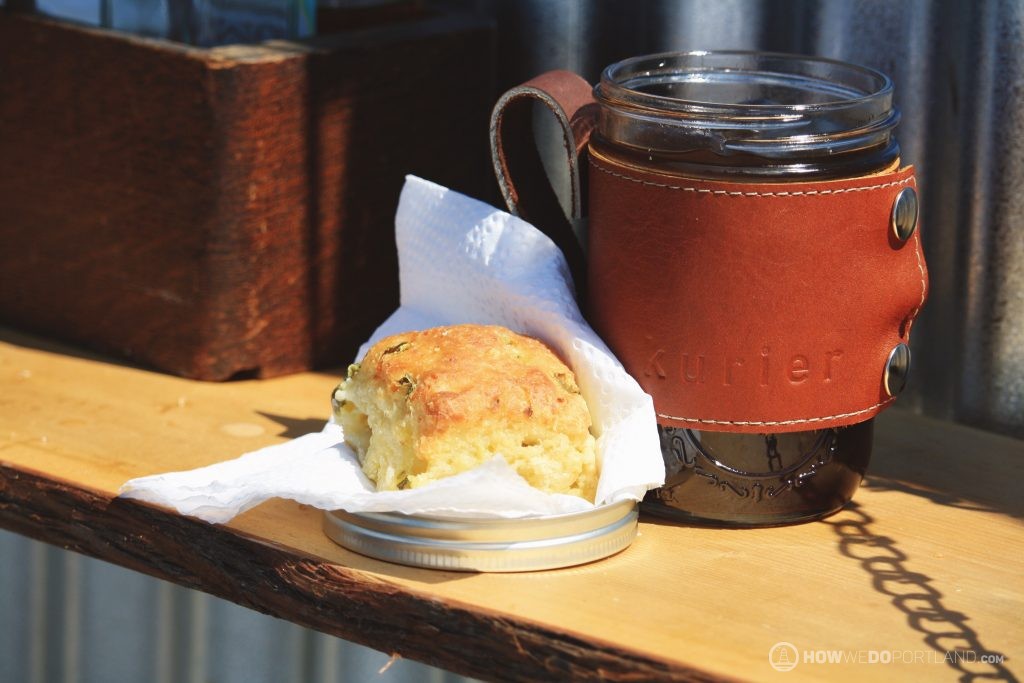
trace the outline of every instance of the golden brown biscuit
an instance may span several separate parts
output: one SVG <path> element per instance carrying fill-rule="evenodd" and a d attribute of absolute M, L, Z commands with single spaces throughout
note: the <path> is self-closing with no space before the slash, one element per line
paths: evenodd
<path fill-rule="evenodd" d="M 570 369 L 543 343 L 498 326 L 458 325 L 401 334 L 384 339 L 370 349 L 361 363 L 349 367 L 348 379 L 336 388 L 333 398 L 336 418 L 344 429 L 346 441 L 357 451 L 363 470 L 380 490 L 412 488 L 471 469 L 499 454 L 533 486 L 546 492 L 574 494 L 592 501 L 598 477 L 590 415 Z"/>

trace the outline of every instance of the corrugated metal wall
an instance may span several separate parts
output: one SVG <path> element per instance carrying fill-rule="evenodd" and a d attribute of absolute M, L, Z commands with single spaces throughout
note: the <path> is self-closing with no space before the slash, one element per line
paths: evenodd
<path fill-rule="evenodd" d="M 1024 3 L 1014 0 L 683 0 L 647 2 L 630 0 L 451 0 L 445 4 L 492 15 L 498 26 L 499 87 L 506 88 L 550 68 L 572 68 L 594 81 L 605 64 L 631 55 L 666 50 L 717 49 L 763 49 L 818 54 L 874 66 L 893 76 L 904 119 L 898 133 L 907 160 L 918 165 L 923 193 L 924 240 L 932 278 L 932 298 L 915 329 L 913 378 L 902 403 L 939 417 L 961 420 L 1024 437 Z M 375 679 L 388 656 L 293 626 L 201 594 L 0 532 L 0 681 L 161 682 L 361 681 Z M 400 660 L 379 681 L 455 681 L 461 678 Z"/>
<path fill-rule="evenodd" d="M 328 683 L 374 681 L 385 683 L 453 683 L 468 680 L 409 660 L 396 660 L 383 675 L 377 672 L 389 662 L 389 655 L 290 624 L 213 597 L 0 530 L 0 683 Z"/>

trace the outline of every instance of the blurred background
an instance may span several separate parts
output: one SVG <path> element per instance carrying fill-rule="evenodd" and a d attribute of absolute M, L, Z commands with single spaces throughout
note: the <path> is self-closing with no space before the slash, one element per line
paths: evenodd
<path fill-rule="evenodd" d="M 1024 3 L 1014 0 L 445 0 L 430 3 L 331 0 L 317 8 L 308 2 L 245 1 L 103 0 L 4 0 L 9 11 L 15 6 L 89 24 L 206 45 L 277 38 L 304 40 L 380 11 L 397 20 L 422 11 L 465 12 L 486 20 L 493 32 L 490 79 L 467 84 L 492 103 L 502 91 L 548 69 L 568 68 L 595 82 L 603 66 L 629 56 L 660 51 L 724 49 L 768 50 L 820 55 L 874 67 L 892 76 L 903 119 L 897 131 L 905 162 L 916 164 L 922 196 L 923 241 L 931 277 L 931 298 L 914 329 L 912 378 L 899 405 L 940 418 L 1024 438 Z M 290 625 L 216 599 L 0 531 L 0 681 L 233 681 L 460 680 L 457 676 L 402 660 L 377 677 L 388 656 Z M 487 161 L 480 156 L 475 177 L 487 177 L 487 184 L 460 188 L 494 203 L 498 197 Z M 485 143 L 486 112 L 468 134 Z"/>

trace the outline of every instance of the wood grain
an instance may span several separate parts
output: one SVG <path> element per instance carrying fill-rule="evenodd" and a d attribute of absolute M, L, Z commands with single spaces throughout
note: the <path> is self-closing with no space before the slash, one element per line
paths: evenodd
<path fill-rule="evenodd" d="M 280 42 L 201 49 L 0 10 L 0 208 L 0 319 L 170 372 L 196 378 L 269 377 L 349 359 L 361 341 L 398 305 L 393 219 L 405 173 L 414 173 L 480 197 L 490 185 L 486 130 L 490 101 L 490 30 L 485 23 L 446 15 L 428 16 L 298 43 Z"/>
<path fill-rule="evenodd" d="M 981 675 L 1011 681 L 1024 654 L 1024 525 L 1019 483 L 1024 475 L 1024 444 L 1013 440 L 890 410 L 879 421 L 876 453 L 869 478 L 850 508 L 823 522 L 783 528 L 739 531 L 686 527 L 645 519 L 633 547 L 607 560 L 576 568 L 514 575 L 461 574 L 410 568 L 365 558 L 336 546 L 320 532 L 320 512 L 286 501 L 271 501 L 223 525 L 211 525 L 113 496 L 128 477 L 210 464 L 317 428 L 328 412 L 327 397 L 338 377 L 330 373 L 212 385 L 54 352 L 50 344 L 9 332 L 0 346 L 0 526 L 208 592 L 262 611 L 384 650 L 489 680 L 702 680 L 714 679 L 861 680 L 866 676 L 903 680 L 954 681 Z M 790 642 L 812 657 L 784 675 L 770 668 L 767 652 L 779 641 Z M 816 651 L 843 651 L 854 657 L 885 650 L 910 661 L 814 663 Z M 945 661 L 945 652 L 956 650 L 1006 657 L 1002 662 Z"/>

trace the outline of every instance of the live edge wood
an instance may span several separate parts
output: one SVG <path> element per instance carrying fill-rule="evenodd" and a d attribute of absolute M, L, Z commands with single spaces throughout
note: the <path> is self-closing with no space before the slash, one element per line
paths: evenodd
<path fill-rule="evenodd" d="M 225 533 L 221 528 L 106 495 L 29 472 L 5 469 L 0 477 L 0 523 L 19 533 L 227 599 L 238 604 L 379 649 L 488 679 L 572 679 L 598 676 L 601 680 L 718 680 L 702 672 L 674 666 L 607 644 L 600 648 L 556 628 L 523 624 L 492 611 L 414 595 L 362 572 L 243 533 Z"/>
<path fill-rule="evenodd" d="M 382 650 L 489 680 L 719 680 L 723 679 L 860 680 L 869 674 L 892 680 L 968 680 L 973 674 L 1011 681 L 1023 654 L 1024 503 L 1018 491 L 1024 471 L 1024 443 L 891 410 L 880 419 L 872 473 L 850 508 L 823 522 L 776 529 L 729 531 L 678 526 L 645 519 L 633 547 L 612 558 L 579 568 L 513 575 L 462 574 L 401 567 L 359 556 L 332 544 L 320 531 L 320 512 L 284 500 L 266 503 L 224 525 L 211 525 L 154 507 L 115 498 L 119 485 L 130 477 L 209 464 L 315 429 L 323 419 L 336 375 L 309 373 L 271 380 L 206 384 L 55 352 L 49 343 L 0 329 L 0 527 L 225 598 L 251 608 Z M 803 650 L 888 651 L 931 654 L 932 660 L 874 665 L 855 661 L 829 665 L 805 661 L 784 674 L 769 667 L 768 651 L 782 640 Z M 942 653 L 954 650 L 1002 657 L 995 663 L 945 661 Z"/>

